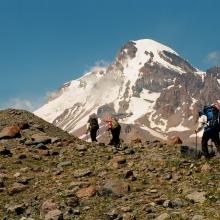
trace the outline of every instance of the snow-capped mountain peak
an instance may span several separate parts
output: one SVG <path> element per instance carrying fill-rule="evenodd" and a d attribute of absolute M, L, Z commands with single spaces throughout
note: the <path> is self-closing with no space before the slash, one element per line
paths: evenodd
<path fill-rule="evenodd" d="M 189 63 L 178 55 L 174 50 L 153 40 L 147 39 L 127 42 L 119 51 L 114 61 L 106 67 L 96 68 L 77 79 L 64 84 L 51 98 L 48 102 L 35 112 L 35 114 L 71 133 L 75 134 L 80 137 L 85 138 L 83 134 L 89 115 L 95 112 L 102 120 L 101 130 L 104 126 L 104 120 L 106 111 L 119 116 L 121 124 L 126 128 L 130 126 L 140 134 L 148 132 L 153 136 L 164 140 L 169 132 L 181 131 L 188 132 L 195 122 L 195 111 L 202 103 L 198 100 L 202 94 L 201 89 L 205 87 L 210 83 L 213 88 L 219 89 L 219 76 L 213 82 L 208 79 L 213 75 L 201 73 Z M 132 133 L 126 133 L 126 139 Z M 105 135 L 104 129 L 100 134 Z"/>

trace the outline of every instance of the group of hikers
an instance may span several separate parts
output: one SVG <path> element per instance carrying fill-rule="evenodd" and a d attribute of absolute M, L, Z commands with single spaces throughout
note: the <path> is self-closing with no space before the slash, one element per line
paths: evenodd
<path fill-rule="evenodd" d="M 107 127 L 107 131 L 111 133 L 111 139 L 109 143 L 109 145 L 113 145 L 117 148 L 120 144 L 120 135 L 121 127 L 116 116 L 110 116 L 110 114 L 107 114 L 107 119 L 105 120 Z M 87 131 L 86 133 L 90 132 L 91 141 L 93 142 L 97 142 L 97 138 L 96 140 L 98 129 L 99 131 L 99 125 L 98 118 L 96 114 L 91 114 L 93 115 L 90 115 L 87 125 Z"/>
<path fill-rule="evenodd" d="M 210 140 L 214 143 L 218 153 L 220 154 L 220 141 L 219 137 L 220 127 L 220 103 L 218 102 L 208 106 L 204 106 L 202 110 L 199 112 L 199 116 L 198 123 L 195 130 L 196 136 L 196 141 L 197 139 L 197 133 L 204 129 L 201 142 L 202 147 L 201 152 L 202 150 L 202 155 L 207 158 L 214 156 L 213 152 L 209 152 L 208 145 L 209 140 Z M 120 145 L 120 135 L 121 127 L 116 117 L 115 116 L 111 116 L 107 113 L 107 118 L 105 122 L 107 123 L 107 131 L 111 132 L 112 137 L 109 144 L 114 146 L 116 147 Z M 90 134 L 92 142 L 97 142 L 96 138 L 99 127 L 98 119 L 96 114 L 92 114 L 89 118 L 87 125 L 87 132 L 90 131 Z"/>

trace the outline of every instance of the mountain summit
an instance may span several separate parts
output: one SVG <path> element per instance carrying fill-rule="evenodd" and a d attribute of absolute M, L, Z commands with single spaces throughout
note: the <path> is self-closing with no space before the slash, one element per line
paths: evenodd
<path fill-rule="evenodd" d="M 153 138 L 166 139 L 167 137 L 178 133 L 184 139 L 191 137 L 199 108 L 203 105 L 214 102 L 219 99 L 218 94 L 220 94 L 220 72 L 218 68 L 213 68 L 204 73 L 193 66 L 172 49 L 153 40 L 147 39 L 127 42 L 119 51 L 113 63 L 104 68 L 99 68 L 86 74 L 80 78 L 66 83 L 51 97 L 48 102 L 35 112 L 35 114 L 63 129 L 86 140 L 89 138 L 85 135 L 84 136 L 86 123 L 90 114 L 95 113 L 102 119 L 100 131 L 100 139 L 105 137 L 106 133 L 104 123 L 107 111 L 118 116 L 123 127 L 122 132 L 123 139 L 130 140 L 136 137 L 145 138 Z"/>

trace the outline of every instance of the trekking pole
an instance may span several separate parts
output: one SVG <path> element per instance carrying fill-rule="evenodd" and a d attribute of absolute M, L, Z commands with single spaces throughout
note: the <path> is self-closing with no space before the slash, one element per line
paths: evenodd
<path fill-rule="evenodd" d="M 197 153 L 197 131 L 195 132 L 196 134 L 196 155 Z"/>

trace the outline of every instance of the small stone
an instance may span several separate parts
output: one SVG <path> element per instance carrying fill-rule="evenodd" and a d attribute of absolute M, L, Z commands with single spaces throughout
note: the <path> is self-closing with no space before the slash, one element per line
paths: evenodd
<path fill-rule="evenodd" d="M 201 215 L 194 215 L 192 219 L 193 220 L 203 220 L 205 218 Z"/>
<path fill-rule="evenodd" d="M 170 216 L 168 215 L 170 214 L 164 213 L 162 214 L 155 219 L 158 220 L 165 220 L 169 219 Z"/>
<path fill-rule="evenodd" d="M 109 196 L 116 197 L 120 197 L 124 196 L 130 191 L 130 187 L 129 184 L 120 180 L 109 180 L 104 186 L 99 189 L 99 194 L 100 196 L 104 196 L 108 197 Z"/>
<path fill-rule="evenodd" d="M 168 173 L 170 174 L 165 175 L 164 178 L 165 180 L 169 180 L 172 179 L 172 174 Z"/>
<path fill-rule="evenodd" d="M 83 188 L 81 189 L 76 192 L 76 196 L 79 198 L 90 197 L 94 196 L 96 193 L 96 189 L 94 187 L 90 186 L 91 187 Z"/>
<path fill-rule="evenodd" d="M 23 184 L 18 183 L 14 183 L 13 185 L 9 190 L 9 195 L 15 195 L 13 194 L 19 193 L 26 190 L 27 188 L 27 186 Z"/>
<path fill-rule="evenodd" d="M 73 215 L 80 215 L 81 214 L 79 209 L 74 209 L 73 211 Z"/>
<path fill-rule="evenodd" d="M 172 202 L 169 200 L 165 200 L 163 204 L 164 209 L 165 208 L 169 208 L 167 207 L 172 208 Z"/>
<path fill-rule="evenodd" d="M 135 215 L 131 213 L 125 213 L 122 215 L 123 219 L 124 220 L 136 220 Z"/>
<path fill-rule="evenodd" d="M 77 178 L 87 176 L 91 174 L 92 173 L 90 169 L 86 168 L 88 169 L 80 169 L 76 170 L 73 172 L 73 176 Z"/>
<path fill-rule="evenodd" d="M 87 151 L 87 147 L 84 145 L 78 145 L 76 148 L 76 150 L 81 151 Z"/>
<path fill-rule="evenodd" d="M 63 220 L 63 216 L 62 212 L 58 209 L 56 209 L 51 211 L 50 211 L 46 214 L 44 219 L 47 220 Z"/>
<path fill-rule="evenodd" d="M 57 202 L 56 204 L 53 200 L 50 200 L 52 199 L 46 201 L 42 204 L 41 209 L 41 216 L 43 216 L 49 212 L 53 210 L 57 210 L 58 208 Z"/>
<path fill-rule="evenodd" d="M 35 154 L 31 156 L 33 157 L 32 158 L 36 160 L 41 160 L 43 158 L 40 156 Z"/>
<path fill-rule="evenodd" d="M 42 143 L 40 143 L 36 145 L 36 148 L 42 150 L 48 150 L 48 148 Z"/>
<path fill-rule="evenodd" d="M 54 143 L 60 142 L 62 140 L 60 138 L 56 137 L 52 137 L 51 140 L 52 145 Z"/>
<path fill-rule="evenodd" d="M 66 161 L 59 163 L 57 166 L 57 168 L 61 168 L 69 166 L 73 165 L 72 164 L 72 162 L 70 161 Z"/>
<path fill-rule="evenodd" d="M 17 204 L 19 205 L 6 206 L 6 209 L 8 213 L 13 213 L 19 215 L 23 214 L 25 210 L 25 205 L 23 204 Z"/>
<path fill-rule="evenodd" d="M 21 174 L 22 173 L 18 172 L 14 174 L 14 178 L 15 176 L 16 178 L 20 176 Z"/>
<path fill-rule="evenodd" d="M 193 202 L 198 203 L 203 203 L 206 199 L 204 195 L 205 195 L 205 192 L 198 192 L 194 191 L 196 192 L 191 193 L 186 196 L 186 198 Z"/>
<path fill-rule="evenodd" d="M 126 149 L 124 152 L 125 155 L 130 155 L 135 154 L 135 153 L 134 149 L 128 148 L 130 149 Z"/>

